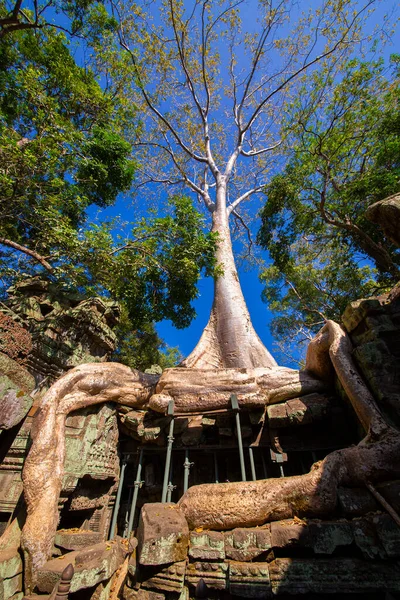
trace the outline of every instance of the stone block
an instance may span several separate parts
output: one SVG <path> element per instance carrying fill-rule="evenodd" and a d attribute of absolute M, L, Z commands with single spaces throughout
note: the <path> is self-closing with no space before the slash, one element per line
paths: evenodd
<path fill-rule="evenodd" d="M 164 591 L 166 592 L 181 593 L 184 585 L 186 561 L 181 561 L 167 566 L 151 576 L 149 578 L 142 580 L 142 587 Z"/>
<path fill-rule="evenodd" d="M 287 411 L 286 403 L 280 403 L 282 404 L 271 405 L 267 407 L 267 411 L 269 426 L 272 428 L 277 428 L 286 427 L 290 425 L 290 421 L 288 416 Z"/>
<path fill-rule="evenodd" d="M 88 530 L 59 530 L 56 534 L 54 542 L 55 546 L 68 550 L 79 550 L 83 548 L 97 544 L 103 541 L 101 533 Z"/>
<path fill-rule="evenodd" d="M 4 600 L 10 600 L 13 596 L 21 593 L 23 588 L 23 584 L 22 573 L 10 578 L 3 579 L 2 584 L 2 588 Z M 0 597 L 1 599 L 1 594 Z"/>
<path fill-rule="evenodd" d="M 191 586 L 196 586 L 201 578 L 207 586 L 212 589 L 222 590 L 227 588 L 228 564 L 221 562 L 204 562 L 196 561 L 196 562 L 188 564 L 186 572 L 186 581 Z"/>
<path fill-rule="evenodd" d="M 308 525 L 294 522 L 294 521 L 290 519 L 288 520 L 284 520 L 271 523 L 271 546 L 274 548 L 282 548 L 295 546 L 312 547 L 312 542 Z"/>
<path fill-rule="evenodd" d="M 138 559 L 140 564 L 145 565 L 158 565 L 176 562 L 186 559 L 189 543 L 189 529 L 185 517 L 176 504 L 158 503 L 150 503 L 144 505 L 141 511 L 137 534 L 138 544 Z"/>
<path fill-rule="evenodd" d="M 33 403 L 33 400 L 30 395 L 26 393 L 7 376 L 5 375 L 0 375 L 0 429 L 10 429 L 19 423 L 28 413 Z"/>
<path fill-rule="evenodd" d="M 353 534 L 351 524 L 344 522 L 322 522 L 313 521 L 309 523 L 309 528 L 313 550 L 317 554 L 332 554 L 337 547 L 350 545 L 353 541 Z"/>
<path fill-rule="evenodd" d="M 2 352 L 0 352 L 0 374 L 5 375 L 20 389 L 27 394 L 30 394 L 35 388 L 35 379 L 25 368 Z"/>
<path fill-rule="evenodd" d="M 379 508 L 376 501 L 369 491 L 365 488 L 350 488 L 338 487 L 338 499 L 342 512 L 345 516 L 352 517 L 360 516 L 369 512 L 378 510 Z"/>
<path fill-rule="evenodd" d="M 227 558 L 233 559 L 235 561 L 250 561 L 256 558 L 271 548 L 271 537 L 269 525 L 267 528 L 238 528 L 224 534 L 225 540 L 225 550 Z"/>
<path fill-rule="evenodd" d="M 272 596 L 272 591 L 270 583 L 269 572 L 267 563 L 252 563 L 229 561 L 229 590 L 231 594 L 244 598 L 264 598 Z"/>
<path fill-rule="evenodd" d="M 362 299 L 351 302 L 346 308 L 342 316 L 342 321 L 346 329 L 349 333 L 357 327 L 368 314 L 377 314 L 383 311 L 380 301 L 376 298 L 370 298 L 368 299 Z"/>
<path fill-rule="evenodd" d="M 38 577 L 37 586 L 39 591 L 50 593 L 58 582 L 65 567 L 72 562 L 75 570 L 71 583 L 71 593 L 81 589 L 93 587 L 101 582 L 109 579 L 122 564 L 128 551 L 126 540 L 117 537 L 115 540 L 94 545 L 81 551 L 73 551 L 57 558 L 49 561 L 38 571 Z"/>
<path fill-rule="evenodd" d="M 0 578 L 5 579 L 12 578 L 21 573 L 23 569 L 22 560 L 17 548 L 11 548 L 7 550 L 0 551 Z"/>
<path fill-rule="evenodd" d="M 131 589 L 125 586 L 123 592 L 123 596 L 122 596 L 124 600 L 165 600 L 165 595 L 160 592 L 156 592 L 148 590 L 142 588 L 136 589 Z"/>
<path fill-rule="evenodd" d="M 224 534 L 214 531 L 204 531 L 200 533 L 191 532 L 190 535 L 189 557 L 202 560 L 223 560 L 225 557 Z"/>
<path fill-rule="evenodd" d="M 400 571 L 397 565 L 376 561 L 366 561 L 349 558 L 323 559 L 295 559 L 281 558 L 269 563 L 269 571 L 273 594 L 277 595 L 286 593 L 290 595 L 311 593 L 318 594 L 329 594 L 373 592 L 381 593 L 382 590 L 395 592 L 400 590 Z"/>
<path fill-rule="evenodd" d="M 371 519 L 361 518 L 357 518 L 352 521 L 353 534 L 355 542 L 365 557 L 370 559 L 387 558 L 385 550 L 381 544 L 374 524 Z"/>
<path fill-rule="evenodd" d="M 400 558 L 400 528 L 388 514 L 376 514 L 370 518 L 375 526 L 378 538 L 386 553 L 389 558 Z"/>

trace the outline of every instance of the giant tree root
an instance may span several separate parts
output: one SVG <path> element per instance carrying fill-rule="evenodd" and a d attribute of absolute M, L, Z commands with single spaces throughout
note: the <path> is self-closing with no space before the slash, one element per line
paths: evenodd
<path fill-rule="evenodd" d="M 207 484 L 190 487 L 178 503 L 191 528 L 201 527 L 214 530 L 221 530 L 261 525 L 267 522 L 289 518 L 295 516 L 320 516 L 332 513 L 336 506 L 337 498 L 337 486 L 342 485 L 358 485 L 370 481 L 386 480 L 400 476 L 400 437 L 397 431 L 389 429 L 378 442 L 368 438 L 356 447 L 348 448 L 331 453 L 322 461 L 314 465 L 308 474 L 284 478 L 235 483 Z"/>
<path fill-rule="evenodd" d="M 178 502 L 191 527 L 203 527 L 220 530 L 243 526 L 254 526 L 300 514 L 319 515 L 330 513 L 336 506 L 338 486 L 344 484 L 354 485 L 398 477 L 400 473 L 400 436 L 398 431 L 386 424 L 371 394 L 359 374 L 351 356 L 352 346 L 346 332 L 336 323 L 329 320 L 309 346 L 306 366 L 309 371 L 326 379 L 334 368 L 367 435 L 357 446 L 333 452 L 322 461 L 314 465 L 308 474 L 280 479 L 272 479 L 253 482 L 232 483 L 192 486 Z"/>
<path fill-rule="evenodd" d="M 22 532 L 22 545 L 25 552 L 25 573 L 27 593 L 33 589 L 37 571 L 51 556 L 54 537 L 58 522 L 58 503 L 63 481 L 65 452 L 65 421 L 69 413 L 80 408 L 107 402 L 115 402 L 134 407 L 141 407 L 145 405 L 155 386 L 157 379 L 154 375 L 147 375 L 115 363 L 96 363 L 79 366 L 60 378 L 48 391 L 43 398 L 40 410 L 34 420 L 31 434 L 33 443 L 24 465 L 23 474 L 24 493 L 27 506 L 27 519 Z"/>
<path fill-rule="evenodd" d="M 190 523 L 218 529 L 234 527 L 238 524 L 251 525 L 296 514 L 301 508 L 314 514 L 329 512 L 336 502 L 336 490 L 338 483 L 375 480 L 399 475 L 399 434 L 388 427 L 382 418 L 371 395 L 359 375 L 351 357 L 351 345 L 344 331 L 336 323 L 328 322 L 310 345 L 305 373 L 279 367 L 248 369 L 218 369 L 210 371 L 180 368 L 166 371 L 157 384 L 157 377 L 136 372 L 118 363 L 102 363 L 83 365 L 72 370 L 55 383 L 45 395 L 32 429 L 33 444 L 24 466 L 23 478 L 28 517 L 23 530 L 22 539 L 26 557 L 26 588 L 29 592 L 34 585 L 36 572 L 50 557 L 58 521 L 58 503 L 64 471 L 66 415 L 75 410 L 94 404 L 114 402 L 138 408 L 151 408 L 164 413 L 170 399 L 174 397 L 176 412 L 200 412 L 229 406 L 230 394 L 235 391 L 242 406 L 254 407 L 281 401 L 322 389 L 325 385 L 320 378 L 329 380 L 333 365 L 368 435 L 358 446 L 333 453 L 303 476 L 249 483 L 217 484 L 193 487 L 185 494 L 180 503 Z"/>
<path fill-rule="evenodd" d="M 209 370 L 178 367 L 164 371 L 156 387 L 156 393 L 150 398 L 149 407 L 155 411 L 165 413 L 169 402 L 173 397 L 176 412 L 202 412 L 230 407 L 230 397 L 233 391 L 237 396 L 240 406 L 251 409 L 262 408 L 269 404 L 275 403 L 326 389 L 326 383 L 313 374 L 284 367 L 241 369 L 217 369 Z"/>

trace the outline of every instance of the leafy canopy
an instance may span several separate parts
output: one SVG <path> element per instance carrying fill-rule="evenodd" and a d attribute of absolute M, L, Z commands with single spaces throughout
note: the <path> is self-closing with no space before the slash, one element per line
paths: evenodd
<path fill-rule="evenodd" d="M 121 331 L 125 346 L 129 329 L 146 339 L 148 356 L 161 360 L 159 352 L 160 341 L 154 332 L 154 322 L 165 318 L 184 328 L 195 315 L 191 302 L 197 295 L 196 284 L 202 270 L 213 272 L 215 236 L 205 234 L 203 220 L 187 197 L 172 196 L 168 207 L 159 208 L 163 215 L 149 214 L 148 218 L 129 224 L 117 218 L 97 221 L 90 218 L 94 205 L 102 209 L 113 205 L 121 192 L 129 192 L 138 163 L 132 158 L 131 138 L 139 120 L 136 107 L 125 101 L 121 90 L 111 84 L 101 87 L 95 72 L 90 66 L 79 67 L 72 54 L 73 47 L 70 36 L 51 27 L 11 31 L 0 40 L 0 246 L 0 272 L 4 289 L 18 278 L 40 273 L 90 294 L 100 294 L 120 301 L 125 316 Z M 100 5 L 96 5 L 90 31 L 94 35 L 99 27 L 104 35 L 105 17 Z"/>
<path fill-rule="evenodd" d="M 333 80 L 330 72 L 316 73 L 294 106 L 290 119 L 290 132 L 285 143 L 289 160 L 285 169 L 274 177 L 265 189 L 267 200 L 261 212 L 262 225 L 257 240 L 270 254 L 273 264 L 262 272 L 261 279 L 265 285 L 264 296 L 275 313 L 271 328 L 288 344 L 306 339 L 321 326 L 324 319 L 339 319 L 348 301 L 384 290 L 398 281 L 400 270 L 400 253 L 377 226 L 367 220 L 365 212 L 369 205 L 400 190 L 400 97 L 397 68 L 385 69 L 382 61 L 368 63 L 352 60 L 342 70 L 340 79 Z M 395 68 L 398 59 L 393 57 Z"/>

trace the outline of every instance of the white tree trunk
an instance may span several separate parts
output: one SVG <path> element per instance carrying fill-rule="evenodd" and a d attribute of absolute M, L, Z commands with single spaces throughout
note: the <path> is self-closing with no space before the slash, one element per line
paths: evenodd
<path fill-rule="evenodd" d="M 214 300 L 209 321 L 197 345 L 190 355 L 181 363 L 183 367 L 198 368 L 238 368 L 275 367 L 277 363 L 263 344 L 254 329 L 250 317 L 242 291 L 233 255 L 226 203 L 226 182 L 223 176 L 217 184 L 217 200 L 215 209 L 212 213 L 212 231 L 220 234 L 216 252 L 217 263 L 223 270 L 223 274 L 214 279 Z"/>

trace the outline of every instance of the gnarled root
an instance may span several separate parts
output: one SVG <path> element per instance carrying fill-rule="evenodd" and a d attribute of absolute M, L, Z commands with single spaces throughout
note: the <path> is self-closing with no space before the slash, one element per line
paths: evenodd
<path fill-rule="evenodd" d="M 252 409 L 262 408 L 269 404 L 275 403 L 299 396 L 324 390 L 327 385 L 313 374 L 284 367 L 259 368 L 247 369 L 189 369 L 178 367 L 164 371 L 156 387 L 156 394 L 150 398 L 149 407 L 155 411 L 165 413 L 170 399 L 174 399 L 176 412 L 202 412 L 230 407 L 230 397 L 233 392 L 237 395 L 240 407 Z"/>
<path fill-rule="evenodd" d="M 117 363 L 96 363 L 79 366 L 60 378 L 48 391 L 43 398 L 39 413 L 35 417 L 31 433 L 33 442 L 23 469 L 24 494 L 27 505 L 27 519 L 22 532 L 22 545 L 25 552 L 26 570 L 26 592 L 32 590 L 35 583 L 35 573 L 50 557 L 58 521 L 58 503 L 63 481 L 65 452 L 65 423 L 68 413 L 83 407 L 108 402 L 122 403 L 134 407 L 143 407 L 154 389 L 158 377 L 144 374 Z"/>
<path fill-rule="evenodd" d="M 314 465 L 309 474 L 281 479 L 274 479 L 252 482 L 194 486 L 187 491 L 179 503 L 191 527 L 206 527 L 212 529 L 228 529 L 241 526 L 252 526 L 275 520 L 292 517 L 297 514 L 320 515 L 330 513 L 336 505 L 337 486 L 341 484 L 356 484 L 396 477 L 400 474 L 400 434 L 385 422 L 371 394 L 358 372 L 351 355 L 352 345 L 346 333 L 341 326 L 329 320 L 309 345 L 306 366 L 306 372 L 326 380 L 330 379 L 334 370 L 342 384 L 362 425 L 368 433 L 358 446 L 333 452 L 322 461 Z"/>
<path fill-rule="evenodd" d="M 178 503 L 188 521 L 190 528 L 200 527 L 217 530 L 256 526 L 268 522 L 298 516 L 320 516 L 331 513 L 336 506 L 338 485 L 353 485 L 399 477 L 400 473 L 400 437 L 397 431 L 388 429 L 379 442 L 366 439 L 357 446 L 333 452 L 322 461 L 314 465 L 309 473 L 304 475 L 248 482 L 197 485 L 190 488 Z"/>

